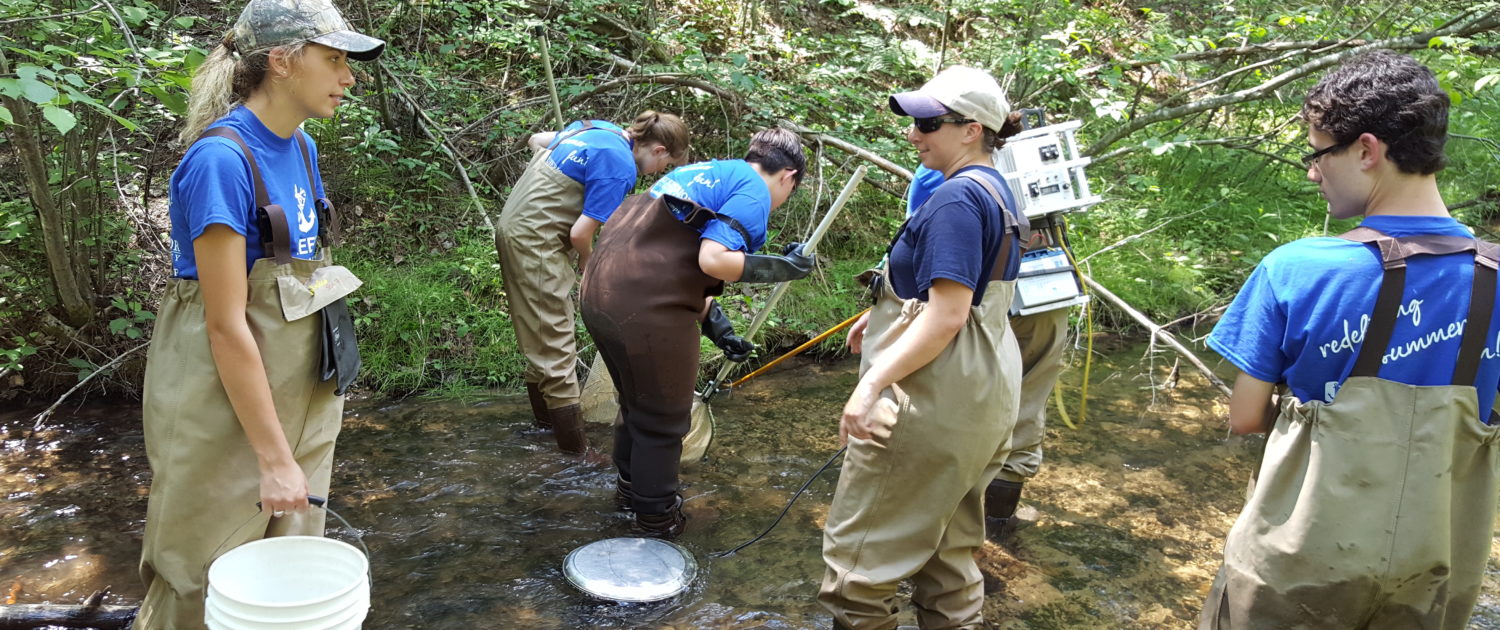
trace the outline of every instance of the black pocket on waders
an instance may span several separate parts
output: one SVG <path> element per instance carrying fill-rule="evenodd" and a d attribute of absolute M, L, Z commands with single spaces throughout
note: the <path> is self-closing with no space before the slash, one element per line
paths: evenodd
<path fill-rule="evenodd" d="M 336 386 L 335 395 L 343 395 L 356 378 L 361 362 L 358 350 L 353 321 L 344 299 L 340 298 L 321 309 L 322 327 L 319 375 L 322 381 L 335 380 Z"/>

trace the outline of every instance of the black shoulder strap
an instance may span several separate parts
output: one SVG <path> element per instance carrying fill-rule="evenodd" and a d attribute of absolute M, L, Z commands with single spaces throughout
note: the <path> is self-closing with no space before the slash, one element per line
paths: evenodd
<path fill-rule="evenodd" d="M 199 139 L 212 136 L 226 138 L 236 143 L 244 154 L 250 167 L 257 208 L 256 219 L 259 224 L 262 244 L 268 257 L 275 259 L 277 264 L 288 264 L 292 261 L 289 223 L 282 208 L 278 205 L 270 203 L 269 196 L 252 150 L 234 130 L 228 127 L 220 126 L 207 129 L 200 135 Z"/>
<path fill-rule="evenodd" d="M 684 223 L 701 232 L 710 220 L 716 219 L 721 221 L 740 234 L 744 241 L 747 248 L 751 247 L 752 239 L 749 232 L 744 225 L 729 215 L 716 212 L 700 205 L 694 201 L 663 194 L 660 198 L 668 209 Z"/>
<path fill-rule="evenodd" d="M 1493 243 L 1475 240 L 1477 247 L 1469 310 L 1464 331 L 1463 341 L 1452 381 L 1456 384 L 1472 384 L 1477 376 L 1484 349 L 1491 338 L 1490 326 L 1496 294 L 1497 268 L 1500 264 L 1500 247 Z"/>
<path fill-rule="evenodd" d="M 1360 353 L 1350 376 L 1377 376 L 1388 350 L 1403 297 L 1407 257 L 1418 255 L 1441 255 L 1464 252 L 1474 252 L 1475 267 L 1468 315 L 1461 340 L 1459 356 L 1452 378 L 1452 384 L 1472 385 L 1476 376 L 1492 317 L 1496 292 L 1497 268 L 1500 264 L 1500 246 L 1470 238 L 1452 236 L 1430 235 L 1396 238 L 1371 228 L 1361 226 L 1339 236 L 1346 240 L 1375 245 L 1381 257 L 1383 276 L 1375 307 L 1365 333 Z"/>

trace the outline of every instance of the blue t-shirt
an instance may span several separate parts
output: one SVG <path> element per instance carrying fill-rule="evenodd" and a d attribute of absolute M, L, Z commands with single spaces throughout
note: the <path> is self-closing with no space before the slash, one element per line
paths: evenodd
<path fill-rule="evenodd" d="M 907 217 L 910 218 L 945 180 L 944 176 L 941 171 L 931 169 L 919 164 L 913 173 L 912 179 L 907 192 Z M 1005 197 L 1008 202 L 1012 201 L 1009 197 Z M 1002 197 L 1007 194 L 1002 190 Z"/>
<path fill-rule="evenodd" d="M 249 164 L 242 149 L 229 138 L 207 137 L 194 143 L 188 150 L 171 178 L 169 193 L 170 236 L 175 277 L 197 279 L 198 274 L 193 243 L 212 224 L 226 225 L 246 238 L 247 273 L 254 261 L 265 256 L 256 214 L 255 194 Z M 241 105 L 208 127 L 228 127 L 236 131 L 253 152 L 271 203 L 280 205 L 286 214 L 294 258 L 312 259 L 317 253 L 318 218 L 314 200 L 324 196 L 321 178 L 317 165 L 317 150 L 312 138 L 299 129 L 295 132 L 305 136 L 312 160 L 314 190 L 310 192 L 306 164 L 295 139 L 279 137 L 265 126 L 251 110 Z"/>
<path fill-rule="evenodd" d="M 889 273 L 892 289 L 902 299 L 918 298 L 926 302 L 929 290 L 935 280 L 941 278 L 958 282 L 974 291 L 972 304 L 977 305 L 981 302 L 1004 238 L 1016 238 L 1004 230 L 1002 211 L 982 185 L 967 178 L 956 177 L 932 190 L 918 212 L 912 212 L 904 230 L 898 237 L 889 254 Z M 989 175 L 1013 217 L 1015 204 L 1008 188 L 996 169 L 980 166 L 970 166 L 959 170 L 955 175 L 973 170 Z M 1018 270 L 1020 243 L 1013 242 L 1004 278 L 1014 279 Z"/>
<path fill-rule="evenodd" d="M 1244 372 L 1267 383 L 1286 383 L 1299 400 L 1330 402 L 1355 365 L 1381 283 L 1382 267 L 1376 247 L 1333 237 L 1300 238 L 1274 250 L 1261 261 L 1209 337 L 1208 345 Z M 1378 377 L 1416 386 L 1450 385 L 1467 317 L 1473 278 L 1473 255 L 1463 253 L 1440 256 L 1416 256 L 1407 259 L 1407 272 L 1400 313 Z M 1361 224 L 1395 237 L 1431 234 L 1471 237 L 1470 231 L 1451 217 L 1370 216 Z M 1476 382 L 1481 413 L 1487 419 L 1500 379 L 1500 343 L 1491 324 L 1479 331 L 1487 340 Z"/>
<path fill-rule="evenodd" d="M 608 121 L 592 120 L 592 128 L 563 139 L 574 131 L 582 129 L 583 122 L 576 121 L 566 126 L 549 147 L 553 151 L 549 159 L 565 175 L 584 186 L 584 200 L 582 214 L 601 222 L 606 222 L 634 186 L 637 178 L 637 171 L 632 151 L 633 144 L 622 135 L 623 129 Z"/>
<path fill-rule="evenodd" d="M 716 219 L 709 221 L 701 232 L 702 238 L 716 241 L 732 251 L 757 252 L 764 244 L 772 201 L 769 189 L 764 180 L 752 166 L 743 160 L 714 160 L 687 165 L 674 169 L 655 183 L 648 192 L 654 198 L 664 195 L 691 200 L 699 205 L 732 218 L 739 222 L 750 235 L 751 242 L 747 244 L 739 231 Z"/>

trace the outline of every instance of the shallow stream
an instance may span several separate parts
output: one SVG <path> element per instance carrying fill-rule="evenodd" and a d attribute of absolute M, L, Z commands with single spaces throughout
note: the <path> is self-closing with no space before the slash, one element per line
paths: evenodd
<path fill-rule="evenodd" d="M 524 396 L 495 396 L 462 401 L 351 401 L 338 449 L 331 504 L 364 535 L 374 566 L 373 607 L 366 628 L 556 628 L 791 629 L 828 627 L 830 620 L 814 600 L 822 572 L 820 527 L 833 491 L 837 466 L 817 480 L 773 534 L 731 558 L 709 559 L 707 553 L 730 548 L 764 529 L 798 487 L 837 450 L 836 415 L 855 379 L 856 362 L 795 361 L 711 405 L 720 428 L 709 461 L 684 475 L 688 529 L 680 542 L 695 552 L 703 569 L 691 592 L 652 606 L 594 602 L 568 586 L 559 568 L 566 551 L 604 537 L 629 535 L 629 519 L 613 510 L 613 472 L 606 456 L 568 457 L 555 453 L 549 436 L 531 430 Z M 1050 414 L 1045 463 L 1024 493 L 1021 528 L 1003 545 L 986 544 L 981 560 L 987 579 L 986 616 L 992 628 L 1191 628 L 1219 561 L 1223 540 L 1241 503 L 1257 442 L 1225 436 L 1223 399 L 1185 365 L 1175 378 L 1172 357 L 1143 355 L 1141 348 L 1125 348 L 1095 360 L 1086 418 L 1075 431 Z M 76 604 L 99 589 L 110 589 L 110 604 L 134 604 L 144 594 L 135 572 L 149 480 L 137 405 L 92 405 L 65 409 L 40 432 L 29 436 L 30 412 L 0 413 L 0 523 L 0 594 L 6 602 Z M 1492 553 L 1490 576 L 1473 628 L 1500 628 L 1500 556 Z M 1076 421 L 1078 369 L 1069 369 L 1063 383 Z M 590 440 L 607 448 L 609 427 L 590 424 Z M 331 526 L 329 535 L 351 541 L 356 532 Z"/>

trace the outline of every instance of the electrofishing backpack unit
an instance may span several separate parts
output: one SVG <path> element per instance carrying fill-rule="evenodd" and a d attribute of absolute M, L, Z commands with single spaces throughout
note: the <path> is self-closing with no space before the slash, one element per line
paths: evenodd
<path fill-rule="evenodd" d="M 1092 159 L 1080 156 L 1074 134 L 1082 123 L 1075 120 L 1047 126 L 1041 109 L 1022 110 L 1023 131 L 1009 138 L 996 155 L 995 166 L 1002 174 L 1024 216 L 1030 220 L 1033 236 L 1022 259 L 1011 309 L 1012 315 L 1028 315 L 1085 303 L 1088 298 L 1067 247 L 1064 215 L 1082 212 L 1103 199 L 1091 193 L 1084 169 Z"/>

